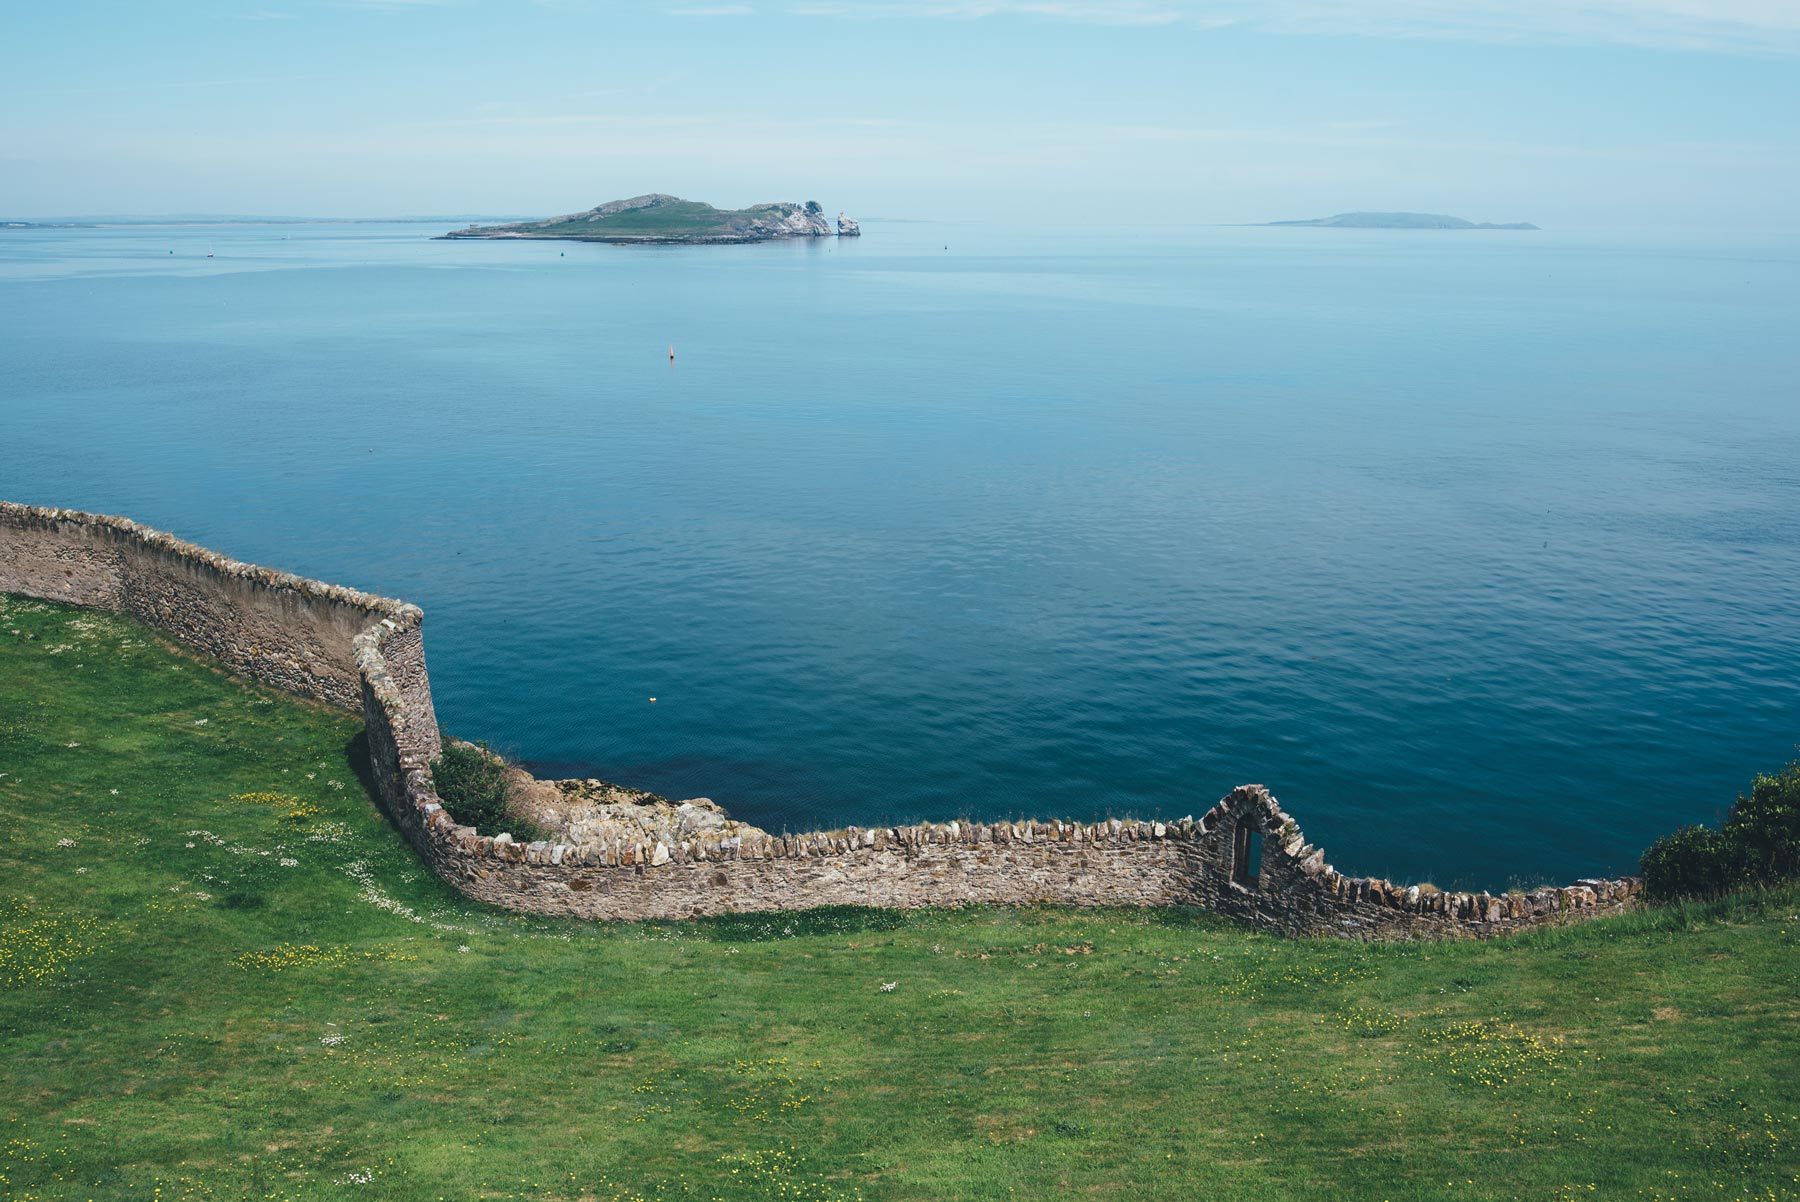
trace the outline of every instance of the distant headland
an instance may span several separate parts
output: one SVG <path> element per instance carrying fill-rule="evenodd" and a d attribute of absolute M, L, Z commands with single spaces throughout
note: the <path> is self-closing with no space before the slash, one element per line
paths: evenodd
<path fill-rule="evenodd" d="M 623 244 L 724 244 L 757 242 L 778 239 L 860 235 L 859 223 L 840 213 L 834 227 L 817 202 L 760 204 L 741 210 L 719 210 L 708 204 L 658 193 L 609 202 L 582 212 L 542 220 L 483 226 L 473 225 L 439 236 L 446 239 L 547 239 L 593 241 Z"/>
<path fill-rule="evenodd" d="M 1447 215 L 1403 212 L 1352 212 L 1323 218 L 1260 223 L 1267 226 L 1375 229 L 1494 230 L 1539 230 L 1537 226 L 1527 222 L 1505 223 L 1478 223 Z"/>

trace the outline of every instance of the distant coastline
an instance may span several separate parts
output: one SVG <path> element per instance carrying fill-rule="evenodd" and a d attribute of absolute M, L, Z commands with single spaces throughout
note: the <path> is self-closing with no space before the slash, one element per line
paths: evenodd
<path fill-rule="evenodd" d="M 465 214 L 374 217 L 314 217 L 193 214 L 160 216 L 109 215 L 38 219 L 0 219 L 0 230 L 65 229 L 90 229 L 120 227 L 258 226 L 315 225 L 422 224 L 440 225 L 451 222 L 490 221 L 511 221 L 517 218 Z"/>
<path fill-rule="evenodd" d="M 1322 218 L 1256 223 L 1265 227 L 1303 227 L 1373 229 L 1450 230 L 1498 230 L 1537 231 L 1540 227 L 1528 222 L 1499 223 L 1475 222 L 1447 215 L 1406 212 L 1350 212 Z"/>

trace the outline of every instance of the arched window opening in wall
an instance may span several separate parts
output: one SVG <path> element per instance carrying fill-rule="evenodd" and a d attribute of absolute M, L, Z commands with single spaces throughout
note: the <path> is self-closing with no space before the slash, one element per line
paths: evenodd
<path fill-rule="evenodd" d="M 1247 889 L 1256 890 L 1259 884 L 1262 838 L 1260 830 L 1250 821 L 1240 821 L 1235 829 L 1233 851 L 1232 880 Z"/>

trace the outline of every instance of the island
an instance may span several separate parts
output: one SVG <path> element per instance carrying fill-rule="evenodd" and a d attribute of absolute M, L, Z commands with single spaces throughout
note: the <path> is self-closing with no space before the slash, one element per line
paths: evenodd
<path fill-rule="evenodd" d="M 721 210 L 707 204 L 657 192 L 607 203 L 582 212 L 540 220 L 483 226 L 475 224 L 439 236 L 444 239 L 545 239 L 590 241 L 623 244 L 726 244 L 759 242 L 777 239 L 833 236 L 834 230 L 817 201 L 758 204 L 742 210 Z M 836 236 L 859 236 L 859 224 L 840 213 L 836 225 Z"/>
<path fill-rule="evenodd" d="M 1267 226 L 1284 227 L 1310 227 L 1376 229 L 1491 230 L 1539 230 L 1536 225 L 1526 222 L 1502 223 L 1474 222 L 1446 215 L 1404 212 L 1351 212 L 1323 218 L 1262 223 Z"/>

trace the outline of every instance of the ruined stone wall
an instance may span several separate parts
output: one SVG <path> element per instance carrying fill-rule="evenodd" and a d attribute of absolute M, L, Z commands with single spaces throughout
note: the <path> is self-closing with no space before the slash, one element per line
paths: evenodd
<path fill-rule="evenodd" d="M 966 904 L 1199 905 L 1280 933 L 1362 937 L 1484 936 L 1624 910 L 1642 899 L 1639 880 L 1583 880 L 1571 886 L 1500 895 L 1460 893 L 1341 875 L 1261 786 L 1240 786 L 1201 817 L 1172 822 L 932 824 L 774 836 L 707 835 L 674 843 L 519 844 L 508 835 L 482 837 L 451 819 L 433 790 L 428 765 L 440 752 L 417 607 L 247 565 L 122 519 L 0 503 L 0 590 L 128 613 L 260 681 L 363 712 L 377 796 L 397 826 L 436 872 L 470 897 L 517 910 L 595 919 L 639 919 L 847 904 L 909 908 Z"/>
<path fill-rule="evenodd" d="M 358 709 L 363 701 L 355 639 L 374 627 L 384 632 L 388 656 L 407 685 L 409 709 L 425 721 L 432 713 L 419 629 L 423 613 L 415 606 L 243 563 L 122 518 L 0 503 L 0 590 L 128 614 L 256 680 L 345 708 Z"/>
<path fill-rule="evenodd" d="M 455 824 L 434 801 L 424 805 L 440 872 L 465 894 L 511 908 L 589 918 L 657 918 L 841 904 L 908 908 L 965 904 L 1199 905 L 1257 927 L 1294 935 L 1343 935 L 1352 937 L 1483 936 L 1621 911 L 1639 903 L 1642 888 L 1635 878 L 1584 881 L 1565 887 L 1507 894 L 1457 893 L 1342 875 L 1332 868 L 1261 785 L 1237 788 L 1201 817 L 1172 822 L 938 824 L 747 838 L 702 838 L 672 846 L 638 843 L 575 847 L 483 837 Z M 1262 835 L 1255 871 L 1241 870 L 1235 853 L 1240 827 Z"/>

